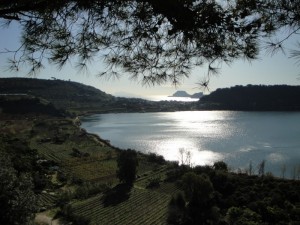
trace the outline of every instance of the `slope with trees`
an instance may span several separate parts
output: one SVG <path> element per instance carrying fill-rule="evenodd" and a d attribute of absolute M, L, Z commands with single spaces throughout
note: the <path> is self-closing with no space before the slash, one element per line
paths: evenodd
<path fill-rule="evenodd" d="M 77 108 L 88 109 L 92 110 L 101 108 L 101 107 L 114 99 L 114 97 L 99 90 L 93 87 L 70 81 L 65 81 L 56 79 L 52 80 L 35 79 L 25 78 L 0 78 L 0 94 L 23 94 L 32 95 L 41 98 L 45 99 L 54 104 L 58 108 L 71 111 Z"/>
<path fill-rule="evenodd" d="M 7 117 L 1 112 L 0 117 L 0 160 L 1 164 L 0 175 L 0 198 L 1 204 L 6 206 L 1 217 L 3 224 L 27 224 L 39 210 L 52 209 L 56 208 L 56 218 L 65 219 L 76 224 L 114 224 L 118 223 L 133 224 L 170 224 L 268 224 L 299 224 L 299 207 L 300 197 L 299 168 L 295 168 L 293 180 L 275 178 L 269 173 L 263 169 L 265 161 L 256 171 L 249 168 L 249 175 L 241 173 L 237 174 L 230 171 L 225 163 L 219 162 L 211 166 L 198 166 L 191 168 L 185 165 L 179 165 L 175 162 L 166 162 L 162 157 L 152 154 L 148 156 L 132 151 L 121 151 L 105 144 L 101 139 L 87 133 L 72 123 L 72 120 L 51 115 L 43 115 L 30 117 L 30 114 L 14 114 Z M 122 184 L 117 178 L 117 173 L 123 182 L 132 182 L 132 187 Z"/>
<path fill-rule="evenodd" d="M 300 105 L 299 101 L 300 95 L 300 86 L 277 85 L 273 86 L 255 85 L 249 85 L 247 86 L 237 86 L 229 88 L 218 89 L 210 94 L 202 97 L 198 104 L 199 109 L 224 110 L 250 110 L 248 111 L 256 110 L 261 111 L 265 110 L 274 111 L 300 111 Z"/>
<path fill-rule="evenodd" d="M 28 147 L 28 143 L 16 138 L 11 138 L 8 143 L 3 141 L 2 135 L 0 135 L 0 165 L 1 163 L 0 172 L 0 203 L 2 208 L 0 215 L 0 223 L 9 225 L 22 224 L 29 224 L 32 220 L 38 208 L 36 190 L 43 186 L 41 181 L 45 179 L 42 169 L 35 164 L 35 157 L 37 156 L 37 152 Z"/>
<path fill-rule="evenodd" d="M 299 185 L 299 180 L 286 180 L 275 178 L 270 174 L 257 176 L 258 175 L 237 174 L 229 172 L 224 167 L 225 163 L 218 162 L 212 166 L 198 166 L 191 168 L 182 166 L 178 168 L 176 172 L 169 173 L 171 179 L 176 179 L 181 192 L 175 194 L 169 204 L 168 217 L 168 224 L 180 224 L 184 225 L 193 224 L 220 224 L 224 225 L 247 224 L 298 224 L 300 220 L 299 213 L 299 202 L 300 198 Z"/>
<path fill-rule="evenodd" d="M 45 104 L 49 104 L 55 106 L 56 108 L 80 115 L 88 113 L 122 112 L 149 112 L 166 111 L 187 110 L 191 110 L 193 104 L 191 103 L 171 101 L 153 101 L 137 98 L 131 98 L 117 97 L 113 96 L 93 87 L 75 82 L 56 79 L 54 80 L 48 80 L 28 78 L 0 78 L 0 97 L 4 98 L 16 98 L 15 94 L 24 99 L 29 99 L 33 96 L 44 99 Z"/>

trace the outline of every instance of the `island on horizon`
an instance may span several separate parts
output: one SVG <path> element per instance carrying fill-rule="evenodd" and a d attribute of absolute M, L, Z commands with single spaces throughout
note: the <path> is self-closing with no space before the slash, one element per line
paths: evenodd
<path fill-rule="evenodd" d="M 184 97 L 195 98 L 199 99 L 203 96 L 203 92 L 201 92 L 195 93 L 191 95 L 189 94 L 185 91 L 179 90 L 180 91 L 176 91 L 173 95 L 167 97 Z"/>

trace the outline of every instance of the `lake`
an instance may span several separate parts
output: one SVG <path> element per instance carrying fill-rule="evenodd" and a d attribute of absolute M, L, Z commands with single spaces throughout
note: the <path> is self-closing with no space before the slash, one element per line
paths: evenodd
<path fill-rule="evenodd" d="M 266 159 L 265 170 L 271 172 L 277 176 L 281 176 L 284 170 L 286 177 L 292 177 L 296 168 L 299 174 L 300 165 L 300 112 L 248 112 L 226 111 L 188 111 L 186 112 L 132 113 L 118 113 L 90 115 L 82 118 L 82 128 L 86 129 L 88 132 L 98 134 L 101 138 L 110 140 L 111 144 L 117 147 L 124 149 L 130 148 L 143 152 L 153 152 L 162 155 L 168 160 L 177 161 L 181 161 L 180 149 L 191 153 L 191 160 L 193 165 L 201 165 L 210 164 L 221 160 L 225 162 L 233 169 L 247 169 L 251 163 L 255 172 L 257 173 L 257 165 Z"/>

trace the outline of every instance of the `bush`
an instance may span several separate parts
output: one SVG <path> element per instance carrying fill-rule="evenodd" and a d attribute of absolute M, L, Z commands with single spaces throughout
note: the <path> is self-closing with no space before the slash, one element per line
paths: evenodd
<path fill-rule="evenodd" d="M 74 197 L 80 199 L 85 199 L 91 196 L 105 191 L 108 190 L 108 186 L 106 184 L 96 183 L 84 183 L 78 187 L 75 191 L 74 193 Z"/>
<path fill-rule="evenodd" d="M 68 178 L 67 176 L 63 171 L 59 170 L 58 172 L 57 170 L 57 180 L 63 183 L 66 182 L 67 182 Z"/>
<path fill-rule="evenodd" d="M 70 202 L 73 197 L 73 193 L 72 193 L 69 191 L 63 191 L 65 192 L 61 192 L 57 199 L 56 204 L 56 205 L 60 207 L 64 207 L 68 202 Z"/>
<path fill-rule="evenodd" d="M 228 167 L 226 163 L 222 161 L 217 161 L 219 162 L 215 162 L 213 166 L 214 169 L 216 170 L 220 170 L 226 172 L 228 172 Z"/>
<path fill-rule="evenodd" d="M 147 184 L 146 188 L 153 188 L 161 186 L 160 185 L 161 178 L 159 177 L 153 177 L 155 178 L 151 178 L 149 181 L 148 186 Z"/>
<path fill-rule="evenodd" d="M 81 215 L 75 214 L 74 215 L 74 211 L 71 205 L 67 204 L 61 211 L 61 212 L 65 219 L 71 222 L 75 225 L 89 225 L 91 221 L 87 218 Z"/>
<path fill-rule="evenodd" d="M 149 153 L 151 154 L 147 155 L 147 160 L 148 162 L 160 164 L 160 165 L 165 164 L 166 161 L 165 160 L 163 156 L 159 155 L 158 155 L 155 153 Z"/>

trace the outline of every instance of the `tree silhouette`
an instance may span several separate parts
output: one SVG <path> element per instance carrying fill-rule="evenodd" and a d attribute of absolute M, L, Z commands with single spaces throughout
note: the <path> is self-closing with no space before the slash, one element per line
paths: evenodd
<path fill-rule="evenodd" d="M 119 177 L 120 182 L 123 182 L 129 185 L 132 185 L 136 177 L 137 168 L 138 164 L 137 155 L 136 151 L 129 149 L 127 150 L 125 150 L 121 151 L 117 160 L 118 167 L 117 174 L 118 179 Z"/>
<path fill-rule="evenodd" d="M 21 224 L 29 224 L 31 220 L 32 220 L 37 209 L 36 202 L 36 196 L 33 191 L 33 185 L 32 180 L 30 174 L 26 174 L 24 173 L 18 174 L 12 165 L 10 157 L 5 154 L 1 151 L 0 160 L 0 202 L 1 207 L 0 220 L 0 224 L 12 225 Z"/>
<path fill-rule="evenodd" d="M 208 176 L 204 174 L 198 175 L 193 172 L 188 172 L 182 176 L 182 181 L 183 189 L 185 200 L 181 194 L 180 194 L 172 198 L 170 202 L 169 207 L 168 224 L 180 224 L 184 225 L 199 224 L 217 224 L 219 217 L 219 209 L 215 205 L 213 198 L 214 192 L 214 188 Z"/>
<path fill-rule="evenodd" d="M 5 0 L 0 2 L 0 18 L 8 24 L 12 21 L 18 22 L 22 29 L 21 45 L 19 49 L 5 52 L 13 54 L 11 60 L 11 69 L 18 70 L 21 64 L 26 63 L 30 65 L 29 74 L 36 74 L 43 66 L 44 61 L 49 61 L 61 68 L 72 58 L 77 59 L 77 67 L 84 70 L 89 62 L 101 55 L 108 68 L 104 71 L 99 71 L 99 76 L 120 76 L 124 71 L 134 79 L 140 80 L 145 84 L 161 84 L 165 82 L 179 83 L 183 78 L 188 77 L 192 68 L 208 62 L 207 82 L 211 74 L 218 72 L 217 65 L 221 62 L 229 63 L 238 58 L 255 59 L 259 51 L 260 38 L 271 37 L 279 30 L 286 27 L 284 39 L 276 41 L 269 41 L 267 50 L 271 55 L 283 48 L 284 41 L 294 34 L 298 34 L 299 29 L 300 7 L 299 0 L 236 0 L 226 1 L 204 0 L 167 0 L 163 1 L 153 0 L 73 0 L 69 1 L 49 0 L 30 1 L 16 0 L 11 1 Z M 296 49 L 291 55 L 299 59 L 299 53 Z"/>

